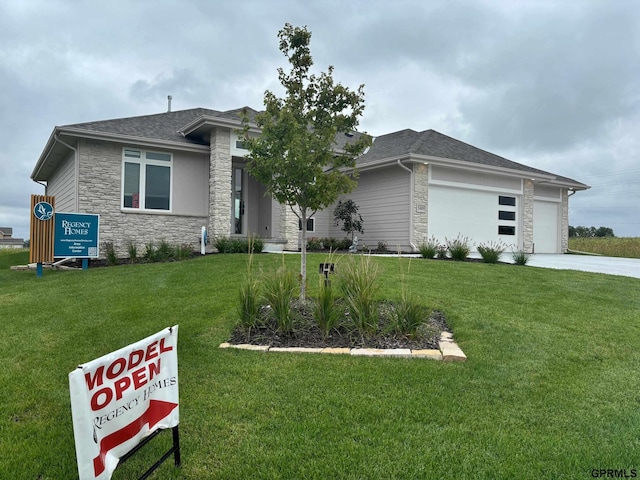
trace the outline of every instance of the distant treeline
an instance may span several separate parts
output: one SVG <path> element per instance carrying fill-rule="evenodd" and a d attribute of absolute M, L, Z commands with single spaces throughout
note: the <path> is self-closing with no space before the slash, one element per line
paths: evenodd
<path fill-rule="evenodd" d="M 573 226 L 569 226 L 569 237 L 580 238 L 610 237 L 615 237 L 613 229 L 608 227 L 602 227 L 597 228 L 592 226 L 591 227 L 579 226 L 575 227 Z"/>

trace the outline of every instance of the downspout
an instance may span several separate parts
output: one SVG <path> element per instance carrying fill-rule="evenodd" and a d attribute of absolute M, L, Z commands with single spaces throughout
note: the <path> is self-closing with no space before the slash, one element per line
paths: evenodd
<path fill-rule="evenodd" d="M 409 168 L 402 164 L 400 159 L 397 160 L 397 165 L 410 173 L 410 234 L 409 243 L 414 252 L 418 252 L 418 248 L 412 240 L 414 227 L 414 181 L 413 170 Z"/>
<path fill-rule="evenodd" d="M 54 135 L 54 140 L 60 143 L 70 149 L 74 151 L 74 162 L 75 184 L 75 210 L 79 212 L 79 193 L 77 189 L 78 185 L 79 171 L 78 173 L 79 166 L 78 149 L 68 144 L 60 139 L 58 134 Z"/>

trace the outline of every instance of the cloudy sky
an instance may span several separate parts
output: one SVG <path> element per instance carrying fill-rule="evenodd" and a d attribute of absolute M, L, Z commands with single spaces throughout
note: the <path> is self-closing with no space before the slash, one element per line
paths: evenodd
<path fill-rule="evenodd" d="M 421 131 L 430 128 L 515 161 L 575 179 L 593 187 L 570 198 L 570 224 L 612 227 L 617 236 L 640 236 L 640 2 L 634 0 L 486 1 L 386 0 L 233 0 L 128 0 L 92 1 L 64 0 L 0 0 L 0 226 L 13 227 L 15 237 L 29 238 L 30 194 L 45 191 L 29 177 L 55 125 L 166 112 L 168 94 L 173 96 L 172 110 L 203 107 L 221 110 L 248 105 L 260 110 L 265 89 L 281 94 L 275 69 L 289 66 L 278 49 L 277 32 L 286 23 L 307 27 L 312 33 L 311 49 L 318 72 L 333 64 L 335 80 L 353 88 L 365 83 L 366 107 L 360 128 L 375 136 L 407 128 Z"/>

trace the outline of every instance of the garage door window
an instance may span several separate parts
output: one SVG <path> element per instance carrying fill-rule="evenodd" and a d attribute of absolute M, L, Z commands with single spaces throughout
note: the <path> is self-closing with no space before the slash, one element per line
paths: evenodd
<path fill-rule="evenodd" d="M 499 219 L 502 220 L 515 220 L 516 218 L 516 213 L 511 211 L 501 211 L 503 210 L 499 211 Z"/>
<path fill-rule="evenodd" d="M 516 206 L 516 199 L 515 197 L 507 196 L 499 196 L 499 205 Z"/>
<path fill-rule="evenodd" d="M 502 225 L 498 227 L 498 234 L 501 235 L 515 235 L 515 227 L 513 226 L 506 226 Z"/>

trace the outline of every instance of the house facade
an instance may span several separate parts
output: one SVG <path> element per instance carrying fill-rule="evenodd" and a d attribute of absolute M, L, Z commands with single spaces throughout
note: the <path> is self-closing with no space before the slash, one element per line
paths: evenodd
<path fill-rule="evenodd" d="M 100 214 L 100 241 L 113 243 L 119 253 L 125 256 L 129 243 L 141 247 L 164 240 L 173 244 L 189 244 L 198 249 L 201 227 L 207 227 L 209 238 L 260 236 L 270 247 L 291 250 L 299 249 L 299 220 L 289 208 L 266 196 L 266 188 L 247 173 L 243 144 L 237 135 L 243 110 L 252 116 L 257 112 L 247 107 L 228 111 L 197 109 L 55 127 L 30 177 L 45 186 L 47 195 L 56 196 L 56 211 Z M 589 187 L 579 182 L 518 164 L 455 140 L 432 130 L 421 132 L 406 130 L 377 137 L 368 151 L 357 160 L 359 175 L 357 190 L 348 195 L 360 207 L 365 231 L 360 240 L 370 246 L 384 241 L 391 250 L 414 251 L 421 242 L 433 235 L 441 241 L 463 234 L 474 245 L 496 240 L 528 251 L 560 253 L 568 248 L 568 196 Z M 308 237 L 344 237 L 344 233 L 333 222 L 332 207 L 313 216 Z M 337 143 L 349 141 L 349 136 L 337 138 Z M 255 126 L 250 132 L 259 136 L 260 130 Z"/>

